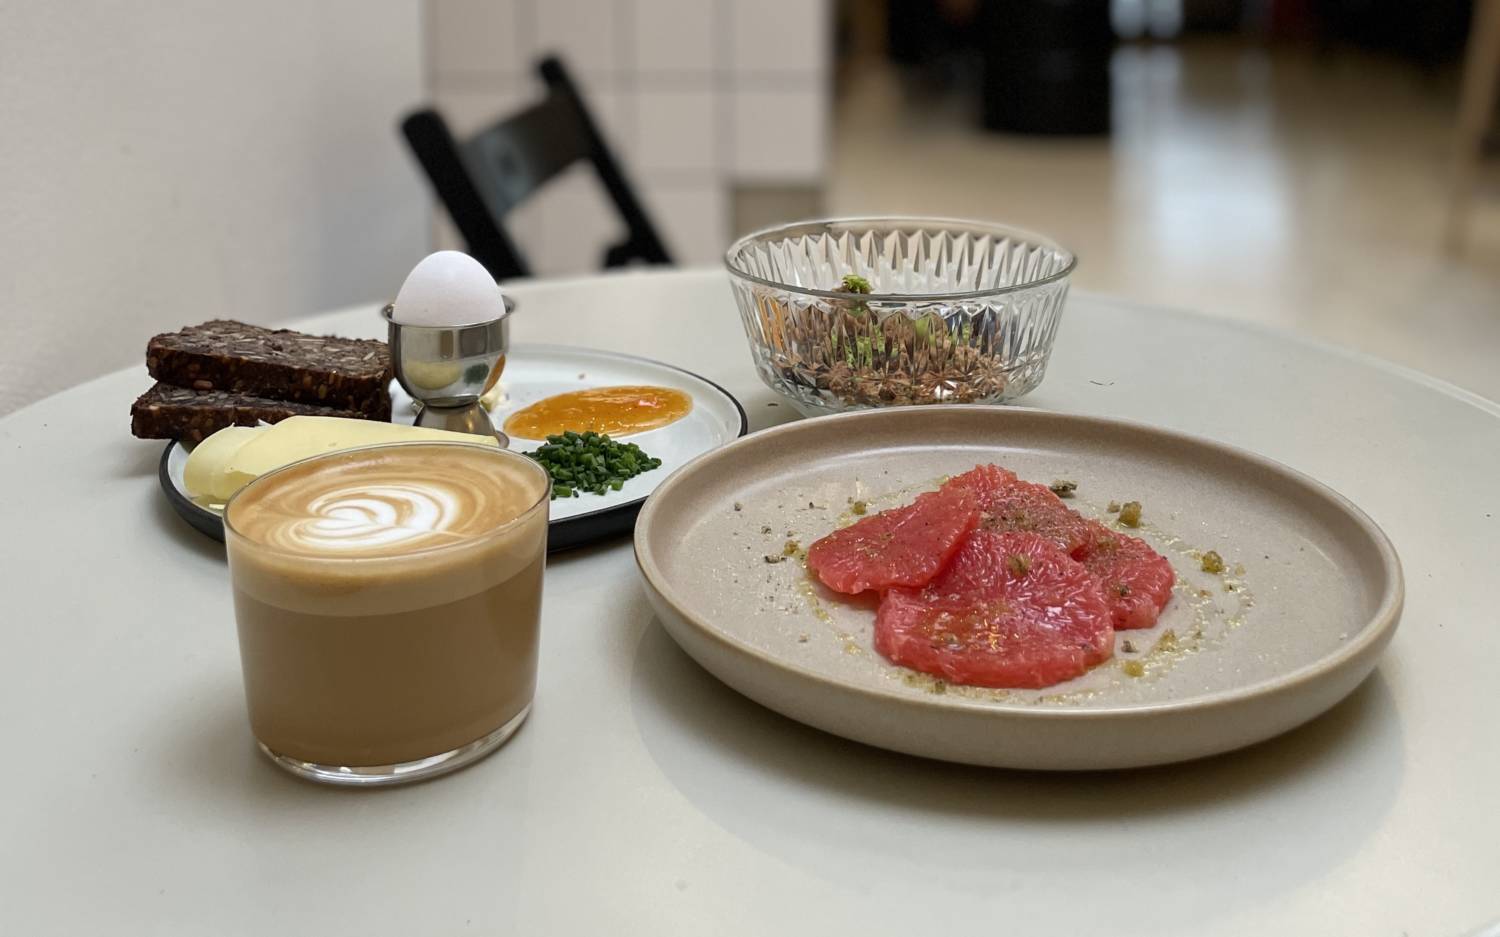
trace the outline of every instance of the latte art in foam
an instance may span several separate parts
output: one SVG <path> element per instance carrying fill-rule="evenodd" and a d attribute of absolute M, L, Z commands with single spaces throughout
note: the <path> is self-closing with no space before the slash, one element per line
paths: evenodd
<path fill-rule="evenodd" d="M 265 488 L 233 514 L 237 531 L 249 540 L 274 549 L 329 557 L 394 555 L 461 542 L 519 515 L 536 501 L 534 485 L 505 483 L 504 471 L 497 478 L 494 459 L 456 456 L 426 460 L 416 472 L 411 460 L 372 456 L 323 472 L 292 472 L 273 487 Z"/>
<path fill-rule="evenodd" d="M 294 541 L 299 546 L 323 550 L 356 549 L 390 545 L 421 538 L 436 532 L 446 532 L 456 516 L 459 500 L 452 491 L 438 485 L 409 484 L 365 487 L 355 491 L 336 491 L 314 499 L 308 505 L 309 517 L 293 520 L 279 530 L 267 532 L 272 537 L 268 545 L 284 545 L 281 541 Z"/>

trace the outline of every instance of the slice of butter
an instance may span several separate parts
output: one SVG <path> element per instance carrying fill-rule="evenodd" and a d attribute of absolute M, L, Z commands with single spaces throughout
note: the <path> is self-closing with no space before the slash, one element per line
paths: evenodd
<path fill-rule="evenodd" d="M 226 482 L 224 471 L 233 455 L 252 439 L 269 429 L 265 426 L 229 426 L 215 432 L 194 447 L 185 464 L 183 482 L 189 494 L 196 498 L 222 502 L 238 488 L 225 490 Z"/>
<path fill-rule="evenodd" d="M 259 476 L 294 462 L 318 455 L 363 446 L 412 442 L 454 442 L 499 447 L 496 438 L 441 430 L 345 418 L 317 416 L 293 416 L 272 425 L 233 450 L 226 459 L 220 478 L 227 497 Z"/>

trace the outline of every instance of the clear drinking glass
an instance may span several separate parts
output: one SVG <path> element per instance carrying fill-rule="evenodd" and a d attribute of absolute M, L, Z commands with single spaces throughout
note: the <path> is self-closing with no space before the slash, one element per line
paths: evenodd
<path fill-rule="evenodd" d="M 514 733 L 529 712 L 535 686 L 550 484 L 546 471 L 529 458 L 489 446 L 422 442 L 367 447 L 310 458 L 259 477 L 237 493 L 224 510 L 226 541 L 250 723 L 260 748 L 282 768 L 315 781 L 360 786 L 417 781 L 456 769 L 487 755 Z"/>

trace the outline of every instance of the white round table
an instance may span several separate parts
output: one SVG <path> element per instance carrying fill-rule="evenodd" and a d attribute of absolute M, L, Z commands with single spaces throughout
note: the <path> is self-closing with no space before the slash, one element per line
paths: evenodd
<path fill-rule="evenodd" d="M 652 621 L 626 539 L 552 558 L 547 571 L 539 697 L 528 725 L 493 757 L 455 775 L 415 787 L 366 791 L 324 789 L 283 774 L 256 752 L 246 723 L 223 548 L 192 530 L 167 507 L 154 476 L 161 445 L 129 438 L 128 404 L 150 383 L 142 367 L 94 380 L 0 420 L 0 741 L 0 934 L 854 934 L 1369 935 L 1454 937 L 1500 914 L 1500 641 L 1494 561 L 1500 537 L 1500 407 L 1440 382 L 1344 351 L 1212 318 L 1074 295 L 1047 379 L 1026 405 L 1137 419 L 1237 443 L 1306 471 L 1351 497 L 1388 530 L 1405 562 L 1409 598 L 1403 623 L 1376 674 L 1340 707 L 1302 729 L 1254 749 L 1198 763 L 1124 774 L 1050 775 L 977 770 L 884 753 L 810 730 L 744 700 L 698 668 Z M 582 344 L 650 356 L 700 372 L 737 395 L 757 430 L 795 415 L 755 378 L 725 278 L 716 272 L 638 274 L 518 285 L 514 341 Z M 300 328 L 376 338 L 383 327 L 372 305 L 298 323 Z"/>

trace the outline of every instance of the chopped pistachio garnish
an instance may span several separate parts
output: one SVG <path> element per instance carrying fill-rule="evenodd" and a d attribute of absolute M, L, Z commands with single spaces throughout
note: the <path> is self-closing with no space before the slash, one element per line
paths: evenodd
<path fill-rule="evenodd" d="M 847 274 L 842 279 L 841 290 L 845 292 L 864 294 L 868 294 L 872 293 L 872 286 L 866 278 L 853 274 Z"/>
<path fill-rule="evenodd" d="M 1210 550 L 1203 554 L 1201 558 L 1201 569 L 1205 572 L 1217 574 L 1223 572 L 1225 568 L 1224 562 L 1219 554 L 1215 551 Z"/>
<path fill-rule="evenodd" d="M 1129 660 L 1122 663 L 1122 670 L 1126 675 L 1135 678 L 1143 677 L 1145 673 L 1145 667 L 1139 660 Z"/>
<path fill-rule="evenodd" d="M 1060 498 L 1071 498 L 1078 487 L 1076 482 L 1069 480 L 1060 480 L 1055 480 L 1050 484 L 1049 488 L 1054 494 Z"/>
<path fill-rule="evenodd" d="M 933 681 L 930 687 L 930 692 L 939 695 L 946 694 L 947 684 L 943 679 L 938 679 Z"/>
<path fill-rule="evenodd" d="M 852 513 L 856 515 L 862 515 L 866 514 L 868 506 L 866 501 L 862 500 L 857 500 L 852 503 L 851 508 Z"/>
<path fill-rule="evenodd" d="M 1139 527 L 1141 519 L 1142 509 L 1141 503 L 1137 501 L 1126 502 L 1119 510 L 1119 521 L 1122 525 L 1133 528 Z"/>
<path fill-rule="evenodd" d="M 788 557 L 797 555 L 800 550 L 800 546 L 796 540 L 787 540 L 784 545 L 783 552 L 783 556 Z"/>
<path fill-rule="evenodd" d="M 1024 576 L 1030 570 L 1032 563 L 1031 558 L 1025 554 L 1019 553 L 1015 553 L 1007 556 L 1006 563 L 1012 574 L 1018 577 Z"/>

